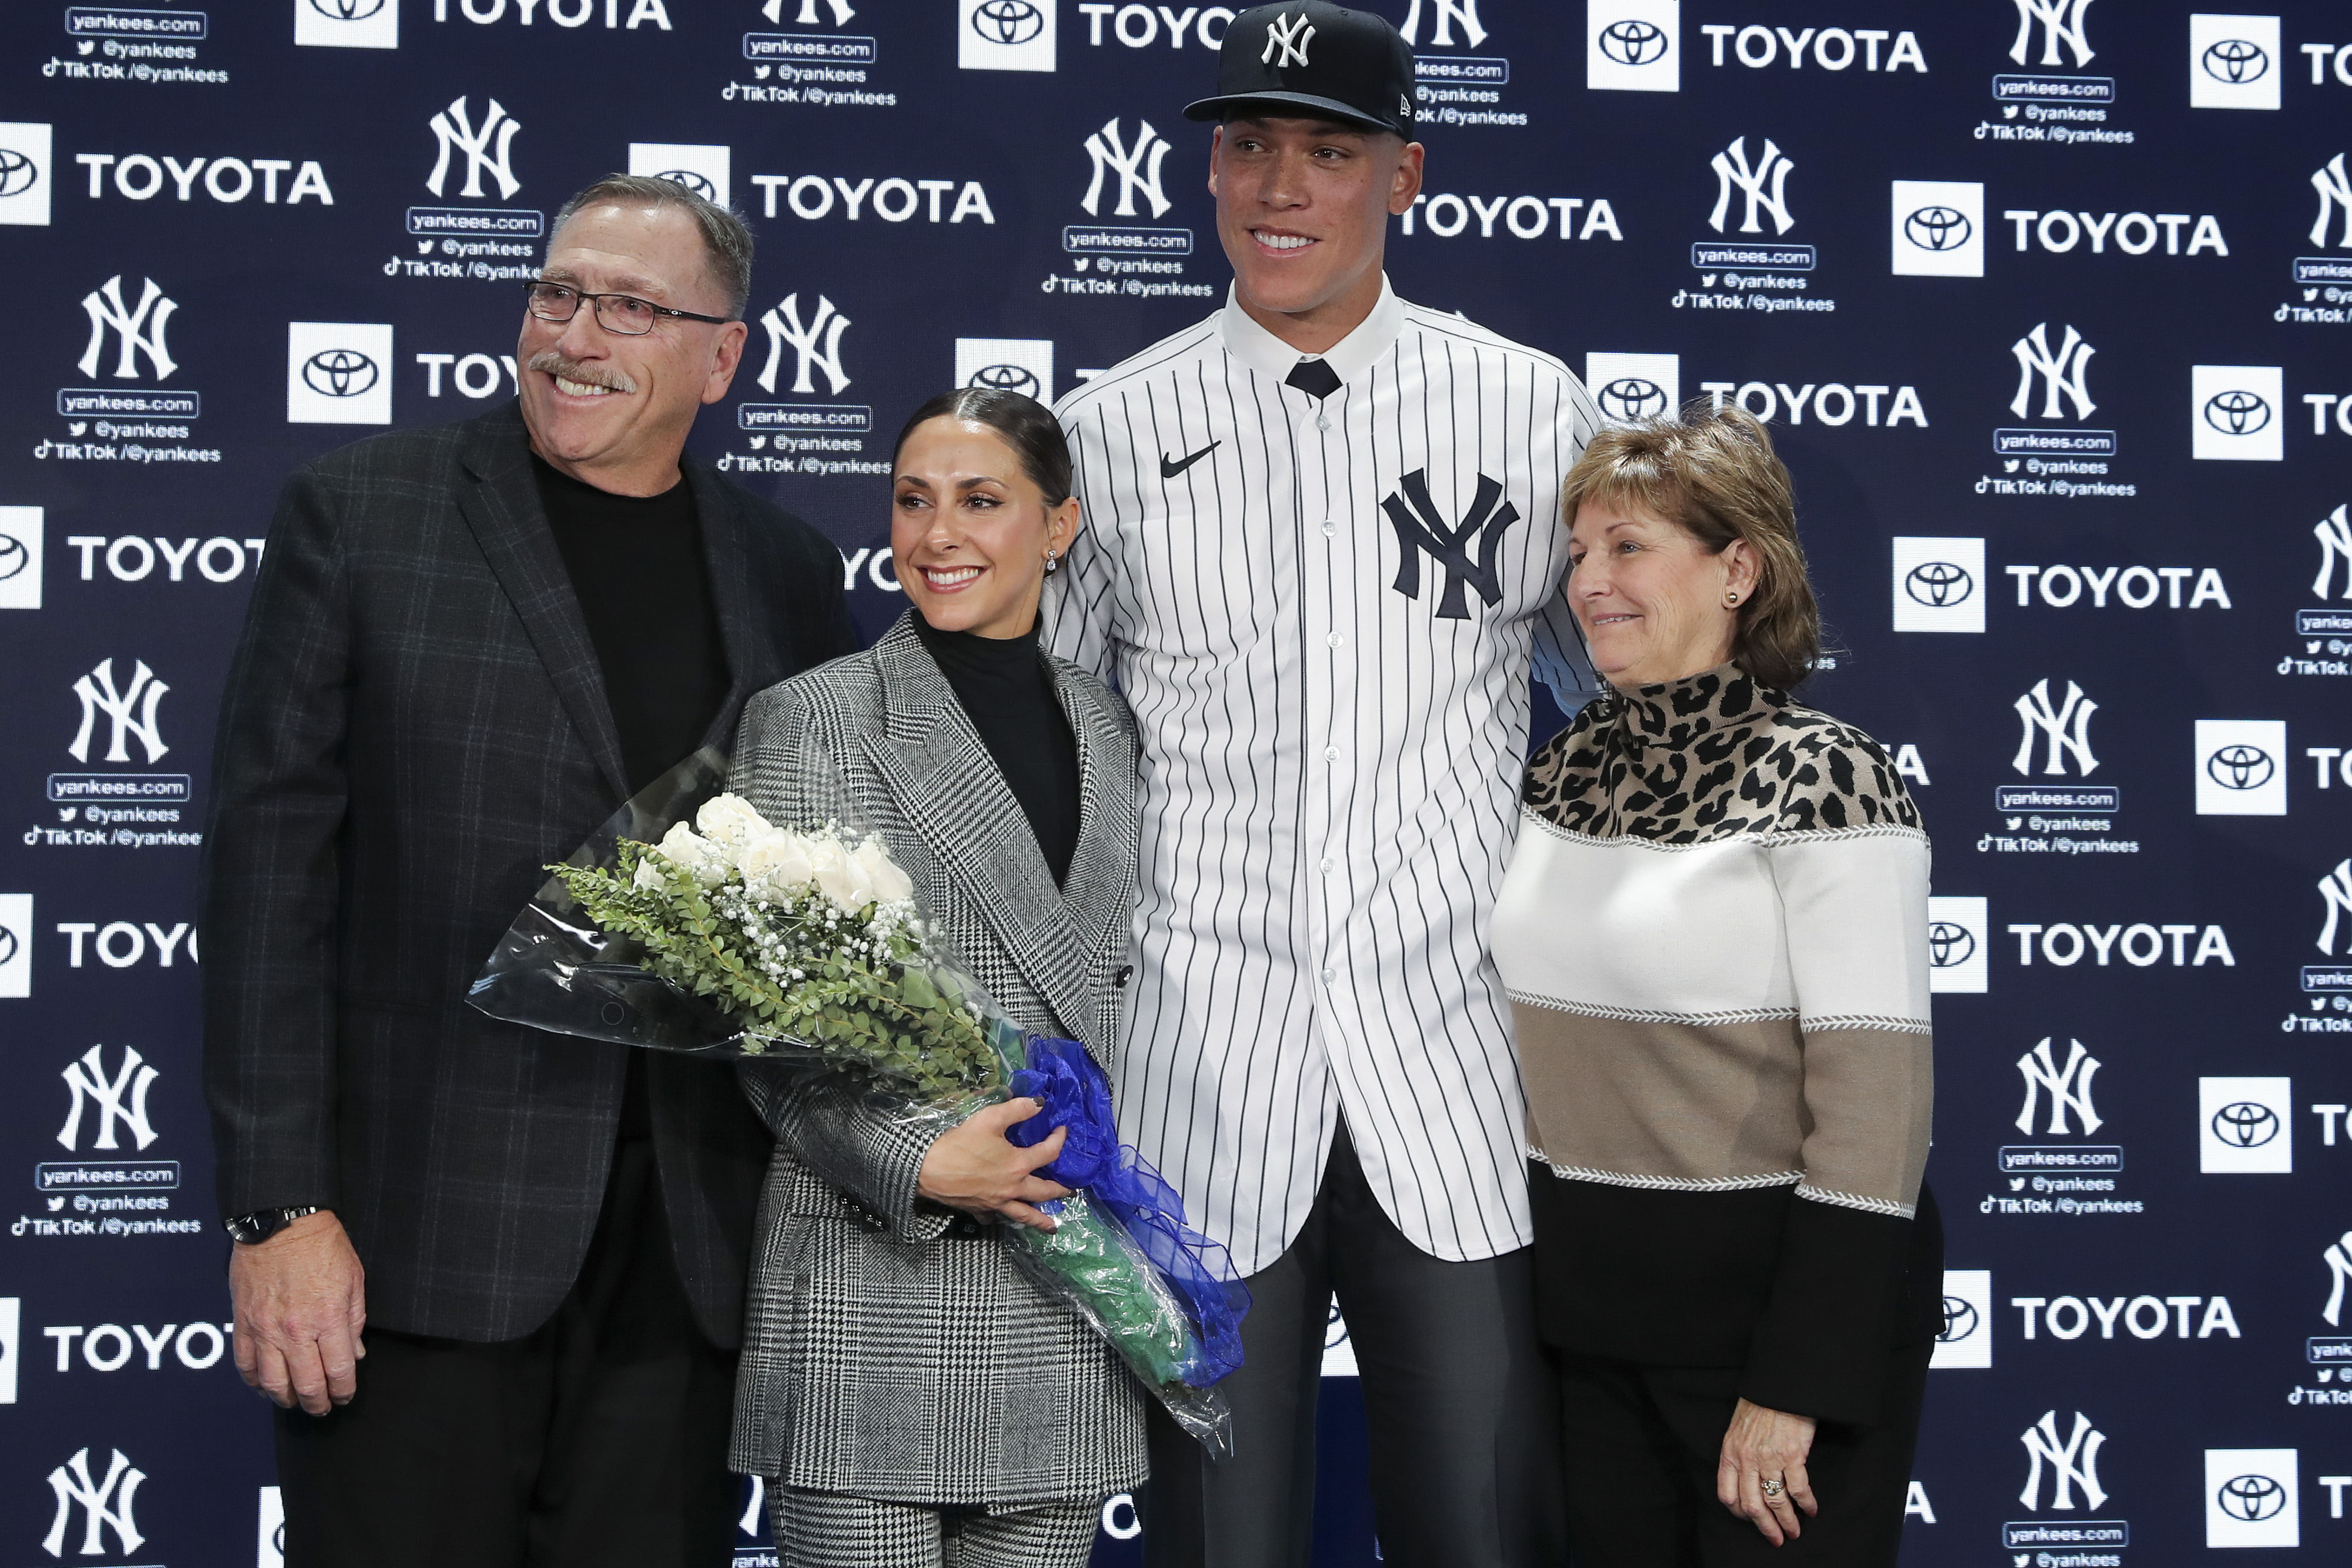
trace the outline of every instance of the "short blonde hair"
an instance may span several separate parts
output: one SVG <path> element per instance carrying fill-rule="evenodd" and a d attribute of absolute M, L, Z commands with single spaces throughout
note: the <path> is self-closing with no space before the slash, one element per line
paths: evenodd
<path fill-rule="evenodd" d="M 1609 506 L 1634 505 L 1678 526 L 1716 554 L 1735 539 L 1745 540 L 1759 560 L 1759 584 L 1737 612 L 1732 660 L 1764 685 L 1789 690 L 1808 674 L 1821 649 L 1821 620 L 1795 526 L 1791 482 L 1763 423 L 1733 403 L 1709 411 L 1695 402 L 1679 413 L 1605 429 L 1591 441 L 1564 482 L 1562 515 L 1570 527 L 1585 501 Z"/>

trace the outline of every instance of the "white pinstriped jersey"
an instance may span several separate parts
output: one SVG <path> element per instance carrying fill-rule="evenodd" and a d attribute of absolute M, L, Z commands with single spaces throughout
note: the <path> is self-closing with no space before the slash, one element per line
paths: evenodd
<path fill-rule="evenodd" d="M 1307 1217 L 1341 1113 L 1374 1192 L 1405 1236 L 1441 1260 L 1486 1259 L 1528 1242 L 1522 1103 L 1507 1001 L 1486 949 L 1492 910 L 1515 830 L 1528 721 L 1531 655 L 1571 706 L 1592 682 L 1559 586 L 1566 560 L 1559 486 L 1601 420 L 1582 386 L 1558 361 L 1456 318 L 1402 302 L 1385 287 L 1372 316 L 1325 356 L 1342 383 L 1323 402 L 1284 383 L 1300 356 L 1233 305 L 1110 370 L 1064 401 L 1086 524 L 1046 594 L 1046 645 L 1111 680 L 1134 707 L 1142 740 L 1142 882 L 1129 1027 L 1115 1075 L 1122 1134 L 1179 1188 L 1190 1217 L 1252 1273 L 1278 1259 Z"/>

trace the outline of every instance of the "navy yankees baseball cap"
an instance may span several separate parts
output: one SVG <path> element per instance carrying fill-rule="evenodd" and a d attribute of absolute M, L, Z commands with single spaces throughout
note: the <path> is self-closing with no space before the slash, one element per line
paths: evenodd
<path fill-rule="evenodd" d="M 1382 17 L 1316 0 L 1296 0 L 1246 9 L 1230 22 L 1220 51 L 1217 96 L 1192 102 L 1182 111 L 1189 120 L 1218 120 L 1244 113 L 1324 117 L 1412 139 L 1415 126 L 1412 55 L 1394 26 Z"/>

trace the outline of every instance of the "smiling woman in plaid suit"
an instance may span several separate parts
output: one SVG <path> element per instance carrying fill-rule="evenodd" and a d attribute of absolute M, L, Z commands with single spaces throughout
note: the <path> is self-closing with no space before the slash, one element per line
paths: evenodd
<path fill-rule="evenodd" d="M 843 1077 L 760 1063 L 744 1069 L 750 1095 L 778 1138 L 760 1223 L 737 1404 L 735 1468 L 767 1477 L 778 1547 L 793 1568 L 891 1568 L 950 1561 L 968 1568 L 1039 1568 L 1084 1563 L 1101 1500 L 1140 1481 L 1144 1467 L 1139 1390 L 1111 1351 L 1073 1312 L 1040 1294 L 1014 1268 L 1003 1225 L 1053 1223 L 1032 1206 L 1066 1190 L 1034 1174 L 1060 1151 L 1060 1132 L 1024 1150 L 1003 1134 L 1038 1108 L 1025 1099 L 986 1109 L 945 1135 L 893 1123 Z M 913 880 L 919 905 L 997 1000 L 1026 1029 L 1086 1041 L 1105 1062 L 1119 1025 L 1136 875 L 1136 747 L 1126 708 L 1093 676 L 1037 649 L 1040 589 L 1078 528 L 1066 446 L 1048 411 L 1017 393 L 967 389 L 926 403 L 901 435 L 894 464 L 892 555 L 914 606 L 870 649 L 764 691 L 745 710 L 733 787 L 779 825 L 840 821 L 879 835 Z"/>

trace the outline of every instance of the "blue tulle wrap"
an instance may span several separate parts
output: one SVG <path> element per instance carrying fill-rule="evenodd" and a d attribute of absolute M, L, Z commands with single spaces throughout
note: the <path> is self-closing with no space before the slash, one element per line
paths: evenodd
<path fill-rule="evenodd" d="M 1080 1042 L 1032 1036 L 1026 1041 L 1028 1067 L 1013 1073 L 1012 1093 L 1039 1099 L 1044 1111 L 1007 1130 L 1011 1142 L 1032 1147 L 1059 1127 L 1067 1129 L 1067 1139 L 1056 1158 L 1036 1174 L 1066 1186 L 1084 1189 L 1092 1203 L 1115 1217 L 1168 1282 L 1194 1325 L 1201 1348 L 1196 1375 L 1183 1378 L 1190 1385 L 1205 1388 L 1243 1364 L 1240 1323 L 1249 1306 L 1249 1293 L 1234 1273 L 1224 1247 L 1186 1227 L 1181 1197 L 1133 1148 L 1118 1142 L 1108 1082 Z"/>

